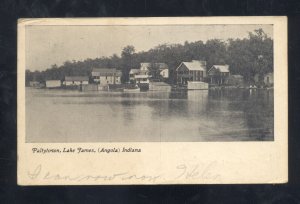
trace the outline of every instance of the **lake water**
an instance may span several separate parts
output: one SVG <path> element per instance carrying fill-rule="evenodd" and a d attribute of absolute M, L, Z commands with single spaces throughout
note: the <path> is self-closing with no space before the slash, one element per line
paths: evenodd
<path fill-rule="evenodd" d="M 106 92 L 83 92 L 67 90 L 51 90 L 26 88 L 26 142 L 161 142 L 185 142 L 218 141 L 267 141 L 274 140 L 274 98 L 272 90 L 244 90 L 240 89 L 224 90 L 204 90 L 169 92 L 152 91 L 136 93 Z"/>

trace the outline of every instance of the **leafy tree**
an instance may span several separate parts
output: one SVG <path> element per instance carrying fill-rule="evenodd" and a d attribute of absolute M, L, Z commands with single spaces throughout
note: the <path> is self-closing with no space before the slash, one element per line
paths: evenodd
<path fill-rule="evenodd" d="M 133 46 L 129 45 L 125 47 L 124 47 L 121 54 L 123 62 L 122 73 L 122 78 L 123 82 L 127 82 L 129 79 L 129 72 L 132 67 L 133 55 L 135 51 L 135 48 Z"/>
<path fill-rule="evenodd" d="M 214 65 L 226 64 L 227 58 L 227 52 L 225 43 L 220 40 L 216 39 L 212 39 L 214 40 L 208 40 L 205 45 L 205 50 L 204 55 L 207 62 L 207 67 L 209 68 Z"/>
<path fill-rule="evenodd" d="M 249 33 L 249 38 L 233 40 L 231 39 L 229 40 L 228 53 L 229 57 L 228 62 L 230 65 L 230 69 L 231 73 L 235 74 L 239 74 L 243 76 L 248 81 L 253 81 L 255 75 L 257 74 L 261 76 L 269 72 L 273 72 L 273 40 L 264 33 L 262 29 L 254 30 L 254 33 Z"/>
<path fill-rule="evenodd" d="M 130 69 L 135 68 L 140 68 L 140 63 L 144 62 L 148 62 L 153 64 L 159 62 L 166 63 L 169 68 L 169 82 L 172 83 L 176 81 L 176 69 L 182 61 L 205 60 L 207 63 L 207 69 L 216 64 L 229 64 L 231 74 L 240 74 L 248 81 L 252 81 L 256 73 L 261 77 L 269 72 L 273 72 L 273 40 L 265 34 L 261 28 L 253 32 L 249 33 L 248 38 L 240 39 L 229 39 L 225 42 L 218 39 L 214 39 L 208 40 L 205 44 L 203 41 L 189 42 L 187 41 L 183 44 L 161 44 L 149 50 L 136 53 L 134 46 L 130 45 L 124 47 L 120 56 L 115 54 L 109 57 L 104 57 L 93 59 L 89 58 L 83 61 L 65 61 L 62 66 L 53 65 L 44 71 L 26 71 L 26 85 L 31 80 L 42 82 L 48 79 L 55 79 L 64 80 L 64 76 L 90 76 L 91 72 L 93 68 L 116 68 L 122 70 L 123 75 L 122 79 L 123 83 L 128 81 L 129 73 Z M 152 75 L 159 75 L 156 67 L 153 65 Z"/>

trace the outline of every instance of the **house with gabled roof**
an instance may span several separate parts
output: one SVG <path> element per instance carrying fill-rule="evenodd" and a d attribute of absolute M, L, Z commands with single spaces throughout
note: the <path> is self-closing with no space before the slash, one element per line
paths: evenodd
<path fill-rule="evenodd" d="M 117 68 L 93 68 L 92 73 L 92 77 L 94 82 L 101 85 L 116 84 L 121 84 L 121 79 L 122 73 L 121 71 L 116 69 Z"/>
<path fill-rule="evenodd" d="M 216 84 L 220 85 L 225 83 L 226 79 L 229 77 L 230 73 L 229 69 L 229 65 L 225 65 L 227 64 L 223 65 L 213 65 L 208 71 L 208 75 L 211 84 Z"/>
<path fill-rule="evenodd" d="M 186 85 L 188 81 L 204 81 L 204 79 L 206 76 L 206 61 L 193 60 L 190 62 L 181 62 L 181 64 L 176 68 L 177 82 L 179 84 L 181 84 Z"/>
<path fill-rule="evenodd" d="M 142 62 L 144 63 L 140 63 L 140 70 L 143 74 L 147 74 L 153 78 L 162 78 L 166 79 L 169 78 L 169 69 L 167 64 L 166 63 L 158 62 L 151 63 L 149 62 Z"/>
<path fill-rule="evenodd" d="M 254 77 L 254 81 L 256 84 L 260 84 L 263 83 L 265 85 L 272 85 L 274 83 L 274 79 L 273 72 L 267 72 L 269 73 L 261 74 L 255 74 Z"/>
<path fill-rule="evenodd" d="M 147 62 L 143 62 L 145 63 L 140 63 L 140 70 L 143 71 L 149 71 L 151 67 L 151 63 Z"/>
<path fill-rule="evenodd" d="M 129 75 L 129 79 L 130 81 L 135 80 L 135 76 L 141 73 L 141 70 L 139 69 L 130 69 Z"/>
<path fill-rule="evenodd" d="M 170 78 L 169 77 L 169 69 L 167 64 L 165 63 L 154 63 L 154 65 L 157 69 L 159 73 L 159 76 L 164 79 Z"/>

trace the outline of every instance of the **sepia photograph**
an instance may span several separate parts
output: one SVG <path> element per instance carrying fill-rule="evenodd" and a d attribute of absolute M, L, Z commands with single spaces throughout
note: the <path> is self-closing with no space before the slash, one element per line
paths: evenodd
<path fill-rule="evenodd" d="M 288 181 L 287 150 L 287 21 L 286 17 L 181 17 L 165 18 L 113 18 L 67 19 L 19 19 L 18 27 L 18 185 L 110 185 L 145 184 L 198 184 L 283 183 Z"/>
<path fill-rule="evenodd" d="M 55 142 L 174 142 L 274 141 L 274 99 L 273 88 L 274 82 L 273 71 L 273 24 L 242 24 L 166 25 L 69 25 L 29 25 L 25 27 L 25 50 L 26 142 L 32 143 Z"/>

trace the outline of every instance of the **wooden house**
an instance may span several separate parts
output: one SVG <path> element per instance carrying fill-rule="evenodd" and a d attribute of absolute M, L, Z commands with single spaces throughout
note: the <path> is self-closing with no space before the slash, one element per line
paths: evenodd
<path fill-rule="evenodd" d="M 141 70 L 139 69 L 131 69 L 129 73 L 129 80 L 131 81 L 135 80 L 135 75 L 136 75 L 140 74 Z"/>
<path fill-rule="evenodd" d="M 29 81 L 29 86 L 32 87 L 40 87 L 41 85 L 41 83 L 37 81 Z"/>
<path fill-rule="evenodd" d="M 266 74 L 255 74 L 254 78 L 254 82 L 257 84 L 272 85 L 274 82 L 274 77 L 272 72 L 270 72 Z"/>
<path fill-rule="evenodd" d="M 169 69 L 164 69 L 160 70 L 160 76 L 165 79 L 169 78 Z"/>
<path fill-rule="evenodd" d="M 179 84 L 181 84 L 186 85 L 188 81 L 204 81 L 204 79 L 206 76 L 206 61 L 202 61 L 194 60 L 190 62 L 183 62 L 176 68 L 177 82 Z"/>
<path fill-rule="evenodd" d="M 140 69 L 141 71 L 145 71 L 146 73 L 147 75 L 150 70 L 151 68 L 151 63 L 147 62 L 143 62 L 145 63 L 140 63 Z"/>
<path fill-rule="evenodd" d="M 244 77 L 240 75 L 231 75 L 229 76 L 228 76 L 225 82 L 226 85 L 239 86 L 243 86 L 244 84 Z"/>
<path fill-rule="evenodd" d="M 94 68 L 92 71 L 92 77 L 94 82 L 101 85 L 116 84 L 121 84 L 121 79 L 122 73 L 121 71 L 116 69 L 117 68 Z"/>
<path fill-rule="evenodd" d="M 57 88 L 61 87 L 61 80 L 46 80 L 46 88 Z"/>
<path fill-rule="evenodd" d="M 165 79 L 169 78 L 169 69 L 167 64 L 165 63 L 157 62 L 153 63 L 147 62 L 145 62 L 140 64 L 140 71 L 144 73 L 141 74 L 146 74 L 150 76 L 152 78 L 158 79 L 161 78 Z"/>
<path fill-rule="evenodd" d="M 139 86 L 141 90 L 148 90 L 149 88 L 149 77 L 148 75 L 138 74 L 139 75 L 135 75 L 135 81 L 138 86 Z"/>
<path fill-rule="evenodd" d="M 89 77 L 87 76 L 66 76 L 65 78 L 64 85 L 69 86 L 85 85 L 89 84 Z"/>
<path fill-rule="evenodd" d="M 229 69 L 229 65 L 213 65 L 208 71 L 208 75 L 210 83 L 212 84 L 216 84 L 220 85 L 225 83 L 226 79 L 228 78 L 230 74 Z"/>

